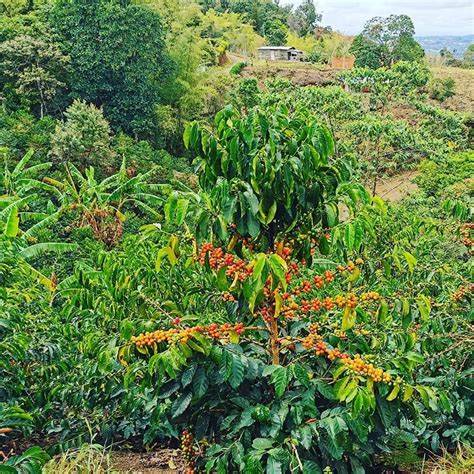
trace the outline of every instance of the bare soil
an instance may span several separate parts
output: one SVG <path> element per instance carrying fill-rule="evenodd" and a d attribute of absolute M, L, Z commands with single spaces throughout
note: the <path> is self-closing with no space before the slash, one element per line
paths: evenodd
<path fill-rule="evenodd" d="M 278 77 L 289 80 L 294 84 L 300 86 L 325 86 L 335 84 L 337 75 L 341 71 L 329 67 L 325 68 L 321 68 L 305 63 L 277 63 L 273 64 L 255 65 L 246 66 L 241 72 L 241 76 L 246 77 L 256 77 L 262 84 L 265 80 Z"/>
<path fill-rule="evenodd" d="M 383 179 L 379 180 L 376 187 L 376 195 L 389 202 L 397 202 L 409 195 L 418 190 L 418 186 L 413 182 L 414 178 L 418 175 L 418 171 L 408 171 Z"/>
<path fill-rule="evenodd" d="M 181 473 L 185 472 L 185 463 L 179 450 L 175 449 L 167 449 L 163 448 L 149 453 L 119 452 L 111 452 L 111 458 L 112 472 L 123 474 L 139 474 L 143 473 L 152 474 L 162 474 Z"/>

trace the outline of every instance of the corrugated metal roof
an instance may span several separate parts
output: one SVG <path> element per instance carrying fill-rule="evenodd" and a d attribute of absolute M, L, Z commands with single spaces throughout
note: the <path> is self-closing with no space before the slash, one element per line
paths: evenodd
<path fill-rule="evenodd" d="M 264 46 L 257 48 L 260 50 L 292 50 L 296 49 L 294 47 L 282 46 Z"/>

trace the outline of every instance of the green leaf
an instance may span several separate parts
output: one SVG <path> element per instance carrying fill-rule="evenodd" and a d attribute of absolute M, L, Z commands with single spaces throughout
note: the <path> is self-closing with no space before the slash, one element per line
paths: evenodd
<path fill-rule="evenodd" d="M 232 388 L 236 389 L 242 382 L 244 378 L 245 368 L 240 355 L 234 354 L 231 357 L 231 372 L 230 376 L 228 380 Z"/>
<path fill-rule="evenodd" d="M 273 274 L 278 280 L 285 290 L 287 284 L 286 282 L 286 278 L 287 266 L 285 261 L 279 255 L 275 254 L 271 254 L 268 258 L 268 262 Z"/>
<path fill-rule="evenodd" d="M 43 243 L 40 243 L 27 247 L 20 252 L 21 256 L 26 259 L 35 258 L 45 253 L 53 252 L 54 253 L 70 252 L 74 251 L 78 248 L 78 244 L 62 243 L 56 243 L 47 242 Z"/>
<path fill-rule="evenodd" d="M 193 391 L 197 399 L 202 398 L 207 391 L 208 390 L 209 382 L 205 371 L 202 367 L 198 367 L 193 379 Z"/>
<path fill-rule="evenodd" d="M 266 256 L 264 253 L 260 253 L 255 257 L 254 262 L 252 276 L 254 280 L 260 280 L 266 261 Z"/>
<path fill-rule="evenodd" d="M 254 238 L 258 236 L 260 232 L 260 225 L 258 221 L 255 216 L 251 213 L 247 213 L 246 216 L 246 222 L 248 230 L 250 236 Z"/>
<path fill-rule="evenodd" d="M 413 273 L 414 269 L 417 263 L 417 259 L 410 253 L 408 251 L 404 251 L 403 254 L 408 265 L 408 266 L 410 273 Z"/>
<path fill-rule="evenodd" d="M 337 416 L 332 416 L 321 419 L 320 425 L 324 427 L 329 434 L 333 441 L 336 439 L 337 435 L 343 431 L 347 431 L 347 425 L 342 417 L 335 415 Z"/>
<path fill-rule="evenodd" d="M 351 328 L 355 325 L 356 319 L 356 311 L 350 307 L 346 306 L 346 307 L 343 314 L 341 330 L 345 331 Z"/>
<path fill-rule="evenodd" d="M 181 379 L 181 383 L 183 387 L 185 387 L 189 385 L 192 381 L 197 367 L 196 365 L 191 365 L 190 367 L 183 372 Z"/>
<path fill-rule="evenodd" d="M 355 241 L 355 229 L 353 224 L 349 223 L 347 223 L 345 229 L 344 240 L 348 251 L 350 252 L 353 250 Z"/>
<path fill-rule="evenodd" d="M 267 438 L 257 438 L 253 440 L 252 444 L 252 448 L 258 450 L 267 450 L 272 448 L 274 443 L 274 440 Z"/>
<path fill-rule="evenodd" d="M 186 217 L 187 211 L 189 204 L 189 200 L 185 199 L 178 199 L 176 204 L 174 216 L 174 223 L 180 227 L 183 223 Z"/>
<path fill-rule="evenodd" d="M 184 413 L 190 404 L 192 399 L 192 392 L 182 394 L 180 397 L 177 398 L 173 404 L 171 409 L 173 418 L 175 418 L 179 416 Z"/>
<path fill-rule="evenodd" d="M 364 393 L 362 390 L 358 390 L 356 395 L 353 401 L 352 408 L 352 414 L 356 419 L 363 410 L 365 406 L 365 398 Z"/>
<path fill-rule="evenodd" d="M 248 190 L 243 193 L 243 194 L 249 207 L 248 208 L 251 212 L 253 216 L 257 216 L 259 208 L 259 204 L 258 199 L 252 190 Z"/>
<path fill-rule="evenodd" d="M 302 365 L 297 363 L 295 363 L 292 367 L 292 369 L 294 376 L 299 383 L 306 387 L 308 387 L 310 381 L 307 369 Z"/>
<path fill-rule="evenodd" d="M 287 387 L 289 381 L 289 377 L 287 367 L 278 366 L 271 375 L 271 381 L 275 387 L 275 392 L 278 397 L 281 397 L 284 393 Z"/>
<path fill-rule="evenodd" d="M 267 461 L 266 472 L 268 474 L 282 474 L 283 471 L 281 462 L 271 456 L 269 456 Z"/>
<path fill-rule="evenodd" d="M 316 383 L 316 387 L 319 393 L 324 397 L 329 400 L 335 400 L 336 398 L 333 386 L 319 379 Z M 344 366 L 341 367 L 345 368 Z"/>
<path fill-rule="evenodd" d="M 431 310 L 431 303 L 429 298 L 424 295 L 420 294 L 417 298 L 416 302 L 420 313 L 421 318 L 423 321 L 427 321 L 429 317 Z"/>
<path fill-rule="evenodd" d="M 317 463 L 313 461 L 308 460 L 304 460 L 303 465 L 303 474 L 322 474 L 323 471 L 321 469 Z"/>
<path fill-rule="evenodd" d="M 25 239 L 35 236 L 36 232 L 37 232 L 51 224 L 57 222 L 63 212 L 59 211 L 46 217 L 39 222 L 32 226 L 26 231 L 23 233 L 22 237 Z"/>
<path fill-rule="evenodd" d="M 395 384 L 393 387 L 392 391 L 390 393 L 386 398 L 387 401 L 393 401 L 397 396 L 400 391 L 400 384 Z"/>
<path fill-rule="evenodd" d="M 4 231 L 5 236 L 12 238 L 17 236 L 19 229 L 19 216 L 18 207 L 14 206 L 11 210 L 7 219 L 6 225 Z"/>
<path fill-rule="evenodd" d="M 276 214 L 277 208 L 277 203 L 278 202 L 274 201 L 273 202 L 269 209 L 265 219 L 264 222 L 264 223 L 268 225 L 269 224 L 272 222 Z"/>

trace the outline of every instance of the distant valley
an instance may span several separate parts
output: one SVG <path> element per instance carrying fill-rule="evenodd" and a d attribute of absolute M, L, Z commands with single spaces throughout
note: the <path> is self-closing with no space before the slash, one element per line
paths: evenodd
<path fill-rule="evenodd" d="M 466 35 L 462 36 L 417 36 L 416 38 L 428 54 L 437 54 L 442 48 L 447 48 L 453 52 L 456 57 L 462 57 L 465 51 L 470 44 L 474 42 L 474 35 Z"/>

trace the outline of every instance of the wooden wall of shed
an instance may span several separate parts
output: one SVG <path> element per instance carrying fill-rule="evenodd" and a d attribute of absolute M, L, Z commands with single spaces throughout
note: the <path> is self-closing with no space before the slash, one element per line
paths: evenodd
<path fill-rule="evenodd" d="M 284 50 L 260 50 L 259 49 L 258 54 L 259 59 L 270 60 L 277 60 L 281 61 L 288 60 L 288 52 Z M 272 54 L 273 52 L 273 56 L 272 58 Z"/>

